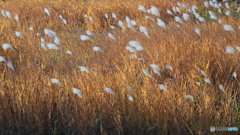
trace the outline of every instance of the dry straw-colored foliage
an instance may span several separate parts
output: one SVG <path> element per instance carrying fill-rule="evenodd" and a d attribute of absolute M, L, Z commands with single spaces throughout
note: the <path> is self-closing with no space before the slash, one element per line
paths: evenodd
<path fill-rule="evenodd" d="M 166 10 L 176 6 L 176 0 L 93 0 L 89 2 L 60 0 L 52 1 L 16 0 L 9 0 L 0 3 L 1 10 L 8 11 L 13 15 L 19 14 L 19 22 L 0 16 L 0 44 L 9 43 L 17 50 L 4 50 L 0 47 L 0 55 L 11 61 L 15 70 L 11 70 L 4 62 L 0 62 L 0 134 L 4 135 L 11 134 L 59 134 L 134 134 L 138 135 L 145 134 L 210 134 L 209 126 L 227 127 L 240 125 L 240 96 L 239 77 L 235 78 L 232 75 L 233 71 L 240 75 L 239 54 L 236 50 L 236 56 L 224 52 L 227 45 L 234 47 L 240 46 L 240 31 L 236 26 L 240 26 L 239 19 L 221 14 L 217 14 L 225 24 L 229 24 L 235 28 L 235 32 L 224 31 L 222 24 L 209 19 L 207 23 L 200 23 L 190 14 L 191 20 L 176 27 L 177 22 L 174 21 L 174 17 L 166 13 Z M 50 50 L 46 51 L 40 47 L 40 37 L 44 38 L 48 44 L 54 41 L 43 32 L 45 28 L 55 31 L 61 42 L 60 50 Z M 160 17 L 167 25 L 167 29 L 157 26 L 157 22 L 146 19 L 145 14 L 154 18 L 158 18 L 138 10 L 138 5 L 142 5 L 148 8 L 155 5 L 160 10 Z M 129 59 L 130 52 L 124 48 L 131 40 L 138 41 L 144 46 L 145 51 L 138 52 L 137 56 L 146 60 Z M 129 29 L 123 30 L 118 26 L 118 20 L 125 21 L 126 16 L 136 21 L 138 25 L 135 32 Z M 178 1 L 198 6 L 201 14 L 208 18 L 207 9 L 202 5 L 203 1 L 186 1 Z M 84 35 L 86 30 L 94 31 L 96 38 L 91 41 L 81 41 L 79 36 Z M 155 75 L 149 65 L 154 63 L 160 67 L 161 76 Z M 149 32 L 150 38 L 148 38 L 137 29 L 140 25 L 145 26 Z M 72 92 L 73 87 L 79 89 L 82 93 L 83 99 Z M 211 82 L 210 84 L 204 82 L 204 77 L 198 70 L 204 71 Z M 150 71 L 153 77 L 149 78 L 143 73 L 142 68 Z M 81 72 L 78 66 L 88 67 L 90 73 Z M 95 52 L 91 49 L 95 46 L 101 47 L 104 52 Z M 104 87 L 112 88 L 116 95 L 105 92 Z M 115 13 L 118 19 L 104 17 L 105 12 L 111 17 L 111 13 Z M 68 21 L 67 26 L 58 18 L 60 14 Z M 61 85 L 51 83 L 51 78 L 58 78 Z M 17 38 L 14 31 L 20 31 L 25 38 Z M 159 89 L 158 84 L 163 84 L 167 88 L 168 92 Z M 94 22 L 89 21 L 83 14 L 91 15 Z M 116 41 L 109 38 L 107 33 L 111 33 L 116 37 Z M 183 97 L 190 94 L 194 97 L 194 101 Z M 201 29 L 201 36 L 195 33 L 194 28 Z M 51 16 L 44 13 L 44 7 L 49 9 Z M 133 92 L 131 93 L 124 87 L 130 85 Z M 173 72 L 164 66 L 170 64 L 173 68 Z M 224 85 L 225 91 L 218 89 L 219 84 Z M 66 53 L 67 49 L 73 52 L 72 56 Z M 133 102 L 128 100 L 129 95 L 133 97 Z M 201 82 L 200 87 L 194 82 Z M 30 31 L 29 27 L 33 27 L 34 31 Z M 115 25 L 115 29 L 108 28 Z M 180 13 L 174 15 L 182 16 Z M 187 11 L 182 9 L 183 13 Z"/>

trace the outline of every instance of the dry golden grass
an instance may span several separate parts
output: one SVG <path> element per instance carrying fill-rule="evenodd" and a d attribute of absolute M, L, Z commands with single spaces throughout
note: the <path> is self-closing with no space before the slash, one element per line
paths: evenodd
<path fill-rule="evenodd" d="M 87 3 L 83 2 L 63 0 L 51 1 L 40 1 L 22 0 L 18 2 L 9 0 L 0 4 L 1 9 L 10 11 L 14 17 L 17 13 L 20 18 L 20 23 L 0 16 L 0 43 L 8 43 L 14 46 L 18 51 L 0 49 L 0 55 L 13 63 L 15 71 L 11 70 L 4 62 L 0 62 L 0 134 L 87 134 L 181 134 L 210 134 L 209 126 L 221 127 L 240 126 L 240 99 L 239 78 L 232 77 L 233 71 L 240 75 L 239 66 L 239 52 L 236 56 L 224 52 L 227 45 L 234 47 L 239 46 L 240 40 L 239 19 L 218 15 L 225 23 L 234 26 L 235 32 L 224 31 L 223 26 L 215 21 L 210 21 L 206 23 L 199 23 L 194 19 L 183 24 L 179 28 L 175 27 L 176 23 L 171 15 L 166 14 L 166 10 L 176 6 L 176 0 L 171 1 L 165 0 L 161 2 L 157 0 L 134 0 L 122 1 L 116 0 L 110 1 L 93 0 Z M 105 13 L 111 14 L 112 12 L 116 14 L 119 20 L 125 20 L 126 15 L 148 29 L 150 40 L 140 32 L 134 32 L 129 29 L 123 30 L 117 25 L 118 21 L 112 18 L 104 18 Z M 152 5 L 158 7 L 161 14 L 161 18 L 167 25 L 167 30 L 157 26 L 155 22 L 145 19 L 146 14 L 138 10 L 138 5 L 144 5 L 147 9 Z M 48 44 L 53 40 L 45 35 L 43 29 L 46 28 L 55 31 L 62 43 L 59 50 L 50 50 L 46 51 L 40 47 L 40 37 L 44 38 Z M 136 55 L 140 58 L 144 58 L 146 62 L 129 58 L 130 52 L 124 49 L 130 40 L 139 41 L 147 51 L 141 51 Z M 79 40 L 79 35 L 85 34 L 85 30 L 92 30 L 96 35 L 96 39 L 86 42 Z M 155 75 L 149 65 L 154 63 L 160 67 L 161 76 Z M 199 72 L 198 68 L 206 73 L 212 84 L 205 84 L 203 75 Z M 83 98 L 79 97 L 71 91 L 73 87 L 81 90 Z M 81 72 L 77 66 L 87 66 L 91 73 Z M 150 71 L 154 78 L 150 78 L 143 74 L 142 69 Z M 105 53 L 92 51 L 93 46 L 101 47 Z M 117 94 L 113 95 L 104 91 L 105 86 L 110 88 Z M 20 38 L 16 37 L 14 31 L 20 31 L 26 38 Z M 61 85 L 51 83 L 51 78 L 60 79 Z M 158 84 L 162 84 L 166 86 L 169 92 L 164 91 L 159 89 Z M 93 16 L 94 23 L 84 18 L 84 14 Z M 60 14 L 68 21 L 67 26 L 58 18 Z M 203 1 L 190 1 L 189 5 L 200 5 Z M 194 32 L 194 28 L 201 28 L 201 37 Z M 184 94 L 194 96 L 194 101 L 184 98 Z M 116 37 L 117 41 L 110 39 L 106 34 L 111 33 Z M 48 8 L 51 13 L 50 17 L 45 14 L 43 8 Z M 173 72 L 164 66 L 168 64 L 173 66 Z M 219 83 L 224 86 L 225 91 L 221 91 L 218 87 Z M 133 92 L 131 93 L 126 90 L 127 85 L 131 86 Z M 127 96 L 133 96 L 134 102 L 129 101 Z M 73 56 L 66 53 L 67 49 L 73 52 Z M 202 13 L 207 14 L 206 9 L 202 7 Z M 114 25 L 117 29 L 109 29 L 110 25 Z M 195 82 L 201 82 L 201 86 L 196 85 Z M 30 25 L 35 31 L 29 30 Z M 36 36 L 37 32 L 41 36 Z"/>

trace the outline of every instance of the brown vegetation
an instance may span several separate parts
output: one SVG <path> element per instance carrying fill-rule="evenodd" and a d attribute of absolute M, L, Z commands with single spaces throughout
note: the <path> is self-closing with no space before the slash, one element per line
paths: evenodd
<path fill-rule="evenodd" d="M 191 14 L 191 21 L 180 24 L 180 27 L 175 27 L 176 23 L 171 15 L 166 14 L 166 10 L 176 6 L 176 0 L 164 0 L 160 2 L 156 0 L 98 0 L 87 2 L 82 2 L 62 0 L 52 1 L 43 1 L 19 0 L 19 2 L 9 0 L 0 4 L 1 9 L 10 11 L 12 16 L 19 14 L 20 23 L 0 16 L 0 44 L 8 43 L 15 47 L 17 51 L 0 49 L 0 55 L 13 63 L 15 71 L 11 70 L 4 62 L 0 62 L 0 134 L 101 134 L 182 134 L 210 134 L 209 126 L 227 127 L 240 125 L 240 118 L 239 77 L 235 78 L 232 75 L 233 71 L 240 75 L 239 64 L 239 54 L 236 50 L 236 56 L 225 52 L 225 48 L 228 44 L 233 47 L 240 46 L 240 32 L 237 28 L 240 24 L 238 19 L 218 14 L 225 24 L 233 25 L 235 32 L 224 31 L 222 24 L 211 20 L 206 23 L 199 23 Z M 49 44 L 53 41 L 42 30 L 46 28 L 55 31 L 62 43 L 59 50 L 50 50 L 46 51 L 40 47 L 40 37 L 44 38 Z M 160 18 L 167 24 L 167 29 L 157 26 L 156 22 L 147 19 L 143 16 L 148 15 L 156 19 L 156 17 L 138 10 L 138 4 L 150 9 L 150 6 L 157 6 L 161 14 Z M 122 30 L 117 24 L 119 19 L 125 22 L 126 15 L 138 23 L 137 30 L 140 25 L 147 27 L 150 37 L 149 39 L 140 31 L 134 32 L 130 29 Z M 130 40 L 139 41 L 147 49 L 136 54 L 140 58 L 144 58 L 146 62 L 129 58 L 130 52 L 124 49 Z M 91 41 L 80 41 L 79 35 L 85 34 L 85 30 L 91 30 L 96 34 L 96 38 Z M 201 15 L 207 15 L 207 9 L 200 5 L 203 1 L 179 1 L 201 7 Z M 149 65 L 155 63 L 161 68 L 161 76 L 155 75 Z M 83 99 L 72 92 L 72 87 L 77 88 L 82 91 Z M 204 77 L 198 69 L 204 71 L 212 84 L 204 83 Z M 87 66 L 91 73 L 81 72 L 77 66 Z M 142 68 L 152 72 L 153 78 L 150 78 L 143 74 Z M 106 12 L 110 17 L 112 12 L 117 15 L 118 20 L 111 18 L 103 18 Z M 92 51 L 93 46 L 101 47 L 104 53 Z M 16 37 L 14 31 L 20 31 L 26 38 L 20 38 Z M 110 88 L 117 94 L 113 95 L 104 91 L 104 87 Z M 60 79 L 61 85 L 51 83 L 51 78 Z M 67 26 L 58 18 L 60 14 L 68 21 Z M 167 86 L 168 92 L 159 89 L 158 84 Z M 92 15 L 94 22 L 90 22 L 83 14 Z M 110 39 L 106 34 L 111 33 L 116 37 L 117 41 Z M 127 85 L 132 86 L 133 93 L 128 92 L 125 87 Z M 47 7 L 51 13 L 50 17 L 42 10 Z M 194 101 L 183 97 L 190 94 L 194 97 Z M 195 33 L 194 28 L 201 29 L 201 36 Z M 168 64 L 173 66 L 173 72 L 164 66 Z M 218 89 L 219 84 L 224 85 L 225 91 Z M 133 103 L 127 99 L 130 95 L 134 98 Z M 67 49 L 73 52 L 72 56 L 66 53 Z M 34 27 L 33 31 L 29 31 L 29 27 Z M 199 87 L 195 82 L 201 82 Z M 108 28 L 115 25 L 115 29 Z M 175 14 L 181 17 L 181 14 Z"/>

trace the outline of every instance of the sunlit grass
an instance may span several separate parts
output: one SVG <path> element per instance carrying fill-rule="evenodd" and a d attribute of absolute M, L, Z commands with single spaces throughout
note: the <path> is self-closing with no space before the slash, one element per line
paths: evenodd
<path fill-rule="evenodd" d="M 185 9 L 181 9 L 182 13 L 188 13 L 190 19 L 182 19 L 183 23 L 178 23 L 180 18 L 174 19 L 175 15 L 182 18 L 182 14 L 176 12 L 173 16 L 167 13 L 167 9 L 172 10 L 172 6 L 177 6 L 175 1 L 170 2 L 166 0 L 161 2 L 155 0 L 145 1 L 140 0 L 134 1 L 101 1 L 93 0 L 89 2 L 82 2 L 62 0 L 53 1 L 43 0 L 38 1 L 22 0 L 18 2 L 9 0 L 10 1 L 0 3 L 1 9 L 11 13 L 12 19 L 0 16 L 0 44 L 6 44 L 0 50 L 0 76 L 0 134 L 130 134 L 210 134 L 209 126 L 222 127 L 231 127 L 240 125 L 239 105 L 240 101 L 239 94 L 239 53 L 238 48 L 240 40 L 239 20 L 235 17 L 227 17 L 210 8 L 225 24 L 231 26 L 234 30 L 226 31 L 223 25 L 211 19 L 205 6 L 201 6 L 204 1 L 193 1 L 188 5 L 195 5 L 200 8 L 196 11 L 205 18 L 207 23 L 200 22 Z M 158 7 L 160 15 L 152 15 L 139 10 L 139 4 L 148 9 L 152 6 Z M 136 22 L 137 26 L 127 26 L 126 17 Z M 19 15 L 19 22 L 13 19 L 14 15 Z M 145 14 L 155 20 L 146 19 Z M 9 61 L 14 65 L 11 69 Z M 124 23 L 119 25 L 119 20 Z M 62 22 L 65 18 L 67 23 Z"/>

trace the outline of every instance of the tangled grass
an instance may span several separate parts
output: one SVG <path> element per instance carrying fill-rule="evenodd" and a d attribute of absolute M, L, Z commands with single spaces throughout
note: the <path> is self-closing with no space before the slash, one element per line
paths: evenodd
<path fill-rule="evenodd" d="M 239 77 L 232 77 L 233 72 L 240 75 L 239 52 L 234 55 L 225 52 L 226 45 L 236 47 L 240 45 L 239 17 L 236 10 L 239 5 L 230 4 L 231 9 L 222 8 L 223 11 L 230 10 L 234 16 L 227 16 L 223 13 L 219 13 L 213 8 L 206 9 L 203 5 L 203 1 L 189 1 L 189 6 L 195 5 L 199 8 L 197 12 L 206 19 L 207 23 L 201 23 L 189 12 L 190 20 L 177 27 L 173 16 L 167 14 L 166 10 L 176 6 L 177 1 L 137 0 L 120 1 L 116 0 L 93 0 L 85 2 L 63 0 L 49 1 L 40 1 L 22 0 L 17 2 L 9 0 L 10 1 L 0 3 L 1 10 L 8 11 L 13 15 L 19 14 L 19 22 L 0 16 L 0 42 L 12 44 L 16 50 L 4 50 L 0 47 L 0 55 L 13 62 L 14 71 L 3 62 L 0 63 L 0 134 L 91 134 L 210 134 L 209 126 L 222 127 L 240 126 L 240 96 Z M 55 31 L 61 41 L 60 50 L 45 50 L 40 47 L 40 37 L 44 38 L 49 44 L 53 40 L 43 33 L 45 28 Z M 130 41 L 139 41 L 146 51 L 140 51 L 136 54 L 138 58 L 143 58 L 143 61 L 129 58 L 130 52 L 125 49 Z M 124 22 L 126 15 L 137 22 L 136 33 L 130 29 L 123 30 L 118 25 L 118 19 Z M 222 24 L 209 18 L 207 10 L 213 10 L 223 22 L 234 27 L 235 32 L 225 31 Z M 147 8 L 154 6 L 158 7 L 160 17 L 145 13 L 138 10 L 139 4 Z M 96 37 L 89 41 L 81 41 L 78 35 L 84 35 L 86 30 L 94 32 Z M 167 29 L 157 26 L 157 22 L 145 18 L 145 14 L 153 18 L 161 18 L 167 24 Z M 160 76 L 153 73 L 149 65 L 154 63 L 160 67 Z M 138 26 L 145 26 L 148 31 L 150 38 L 138 31 Z M 83 99 L 73 93 L 72 87 L 80 89 Z M 80 71 L 78 66 L 88 67 L 90 73 Z M 117 19 L 104 17 L 105 13 L 117 15 Z M 57 78 L 61 83 L 60 85 L 51 83 L 51 78 Z M 151 79 L 143 73 L 142 69 L 150 70 Z M 24 38 L 16 37 L 14 30 L 23 33 Z M 104 52 L 96 52 L 91 49 L 96 46 L 100 47 Z M 158 84 L 163 84 L 168 91 L 159 90 Z M 114 91 L 115 95 L 103 91 L 107 87 Z M 67 26 L 59 18 L 60 14 L 67 20 Z M 116 38 L 116 42 L 107 36 L 111 32 Z M 194 28 L 201 29 L 201 36 L 194 32 Z M 44 14 L 44 8 L 49 9 L 51 15 Z M 84 16 L 85 14 L 92 17 L 93 23 Z M 169 70 L 165 65 L 172 65 L 173 71 Z M 132 92 L 128 91 L 124 86 L 131 86 Z M 190 94 L 194 100 L 183 97 Z M 180 13 L 175 13 L 175 16 L 183 17 Z M 67 50 L 71 51 L 73 55 L 66 54 Z M 224 86 L 224 90 L 219 89 L 220 84 Z M 203 80 L 210 79 L 210 84 Z M 115 25 L 115 30 L 109 27 Z M 181 11 L 187 13 L 186 8 Z M 133 101 L 128 100 L 131 95 Z M 182 3 L 187 3 L 186 1 L 178 1 Z M 33 27 L 33 32 L 28 28 Z M 205 72 L 205 77 L 200 71 Z"/>

